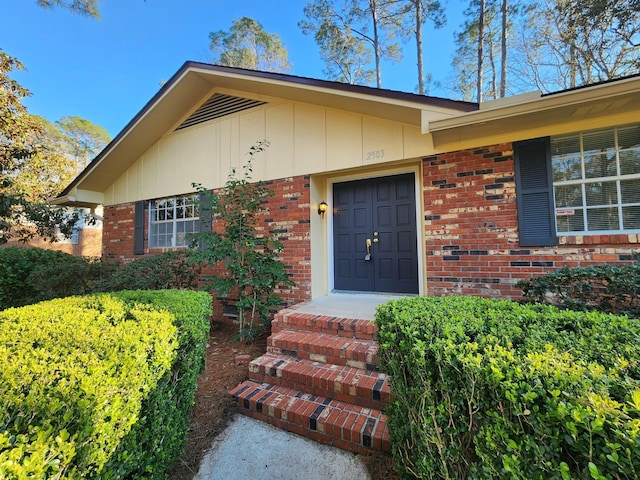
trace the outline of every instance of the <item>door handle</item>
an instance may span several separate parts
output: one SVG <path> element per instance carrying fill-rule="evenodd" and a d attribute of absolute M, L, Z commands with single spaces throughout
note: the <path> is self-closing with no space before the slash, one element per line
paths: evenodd
<path fill-rule="evenodd" d="M 366 248 L 366 252 L 365 259 L 363 260 L 367 261 L 371 260 L 371 251 L 370 251 L 372 243 L 371 239 L 367 238 L 365 242 Z"/>

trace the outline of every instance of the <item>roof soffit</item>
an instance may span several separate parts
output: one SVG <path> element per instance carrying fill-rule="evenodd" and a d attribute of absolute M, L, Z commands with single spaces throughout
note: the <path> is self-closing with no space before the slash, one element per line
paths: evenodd
<path fill-rule="evenodd" d="M 561 125 L 577 125 L 600 122 L 608 118 L 613 122 L 627 117 L 630 112 L 640 112 L 640 77 L 544 96 L 537 99 L 527 99 L 521 103 L 489 108 L 431 122 L 422 131 L 432 133 L 436 147 L 440 151 L 462 148 L 472 144 L 476 146 L 486 144 L 491 136 L 497 137 L 500 132 L 500 141 L 511 141 L 524 139 L 523 135 L 530 135 L 533 130 L 540 136 L 555 134 L 555 130 L 562 129 Z"/>
<path fill-rule="evenodd" d="M 198 77 L 185 75 L 153 103 L 152 108 L 144 108 L 86 169 L 81 175 L 80 183 L 84 189 L 102 191 L 113 182 L 138 158 L 152 146 L 161 137 L 168 132 L 173 131 L 190 112 L 193 106 L 200 103 L 205 96 L 207 99 L 212 86 Z"/>

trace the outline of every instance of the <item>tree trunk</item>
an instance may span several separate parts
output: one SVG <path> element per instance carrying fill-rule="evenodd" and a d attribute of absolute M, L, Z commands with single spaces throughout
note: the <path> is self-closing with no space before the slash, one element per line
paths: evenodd
<path fill-rule="evenodd" d="M 382 87 L 381 75 L 380 54 L 380 43 L 378 29 L 378 17 L 377 19 L 378 9 L 377 0 L 369 0 L 370 10 L 372 17 L 373 30 L 374 52 L 375 59 L 376 77 L 376 83 L 378 89 Z"/>
<path fill-rule="evenodd" d="M 416 37 L 417 57 L 418 79 L 418 93 L 423 96 L 425 92 L 424 79 L 423 51 L 422 30 L 422 18 L 423 14 L 422 7 L 422 0 L 412 0 L 415 7 L 416 19 L 416 32 L 415 30 Z"/>
<path fill-rule="evenodd" d="M 477 77 L 477 101 L 478 103 L 482 102 L 483 82 L 483 71 L 484 49 L 484 26 L 485 18 L 486 0 L 480 0 L 479 5 L 478 34 L 478 44 Z"/>
<path fill-rule="evenodd" d="M 502 5 L 502 14 L 501 37 L 501 63 L 500 86 L 500 98 L 504 98 L 506 94 L 507 59 L 507 46 L 508 24 L 508 0 L 503 0 Z"/>
<path fill-rule="evenodd" d="M 497 78 L 498 74 L 497 73 L 496 63 L 494 55 L 494 40 L 492 35 L 489 35 L 488 47 L 489 63 L 490 70 L 491 74 L 491 84 L 490 99 L 496 99 L 498 95 Z"/>

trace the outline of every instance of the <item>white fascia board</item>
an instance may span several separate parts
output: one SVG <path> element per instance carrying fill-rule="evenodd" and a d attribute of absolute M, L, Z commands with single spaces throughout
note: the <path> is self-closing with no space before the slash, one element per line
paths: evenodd
<path fill-rule="evenodd" d="M 522 102 L 502 106 L 498 102 L 494 108 L 483 108 L 477 111 L 466 113 L 449 118 L 432 121 L 422 125 L 422 133 L 434 132 L 515 117 L 565 107 L 583 104 L 592 101 L 597 101 L 627 94 L 640 92 L 640 78 L 636 77 L 615 82 L 558 93 L 539 98 L 535 98 L 525 95 Z"/>
<path fill-rule="evenodd" d="M 67 195 L 60 197 L 54 197 L 47 200 L 48 203 L 52 205 L 79 207 L 95 207 L 104 204 L 104 193 L 79 189 L 75 189 Z"/>

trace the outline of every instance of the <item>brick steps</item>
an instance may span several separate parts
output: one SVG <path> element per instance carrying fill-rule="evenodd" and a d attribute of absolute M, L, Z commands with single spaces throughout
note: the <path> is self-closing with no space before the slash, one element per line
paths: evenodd
<path fill-rule="evenodd" d="M 353 367 L 330 364 L 295 358 L 285 355 L 277 355 L 268 353 L 250 362 L 249 368 L 249 378 L 257 382 L 265 382 L 299 390 L 328 398 L 334 399 L 369 408 L 384 409 L 389 403 L 389 386 L 386 374 L 368 371 Z"/>
<path fill-rule="evenodd" d="M 366 453 L 372 449 L 390 452 L 389 434 L 384 409 L 388 406 L 390 396 L 387 375 L 378 372 L 378 346 L 375 340 L 377 329 L 371 320 L 312 314 L 301 312 L 299 304 L 276 314 L 272 323 L 272 333 L 267 342 L 267 353 L 253 360 L 249 366 L 249 379 L 230 391 L 236 400 L 242 413 L 322 443 L 357 453 Z"/>
<path fill-rule="evenodd" d="M 274 321 L 272 323 L 272 335 L 284 330 L 297 331 L 312 332 L 345 337 L 357 338 L 367 340 L 374 338 L 377 332 L 377 327 L 372 321 L 368 320 L 344 318 L 311 314 L 297 313 L 292 308 L 276 314 Z"/>
<path fill-rule="evenodd" d="M 267 349 L 268 353 L 289 355 L 296 358 L 307 359 L 313 361 L 354 367 L 374 372 L 377 368 L 378 360 L 377 354 L 378 346 L 373 339 L 365 340 L 308 332 L 283 330 L 270 336 L 268 340 Z"/>
<path fill-rule="evenodd" d="M 378 410 L 361 407 L 288 388 L 266 383 L 259 383 L 251 381 L 245 381 L 230 392 L 243 408 L 243 413 L 252 417 L 269 423 L 287 431 L 293 432 L 316 441 L 356 453 L 365 454 L 372 449 L 390 451 L 389 435 L 385 415 Z"/>

